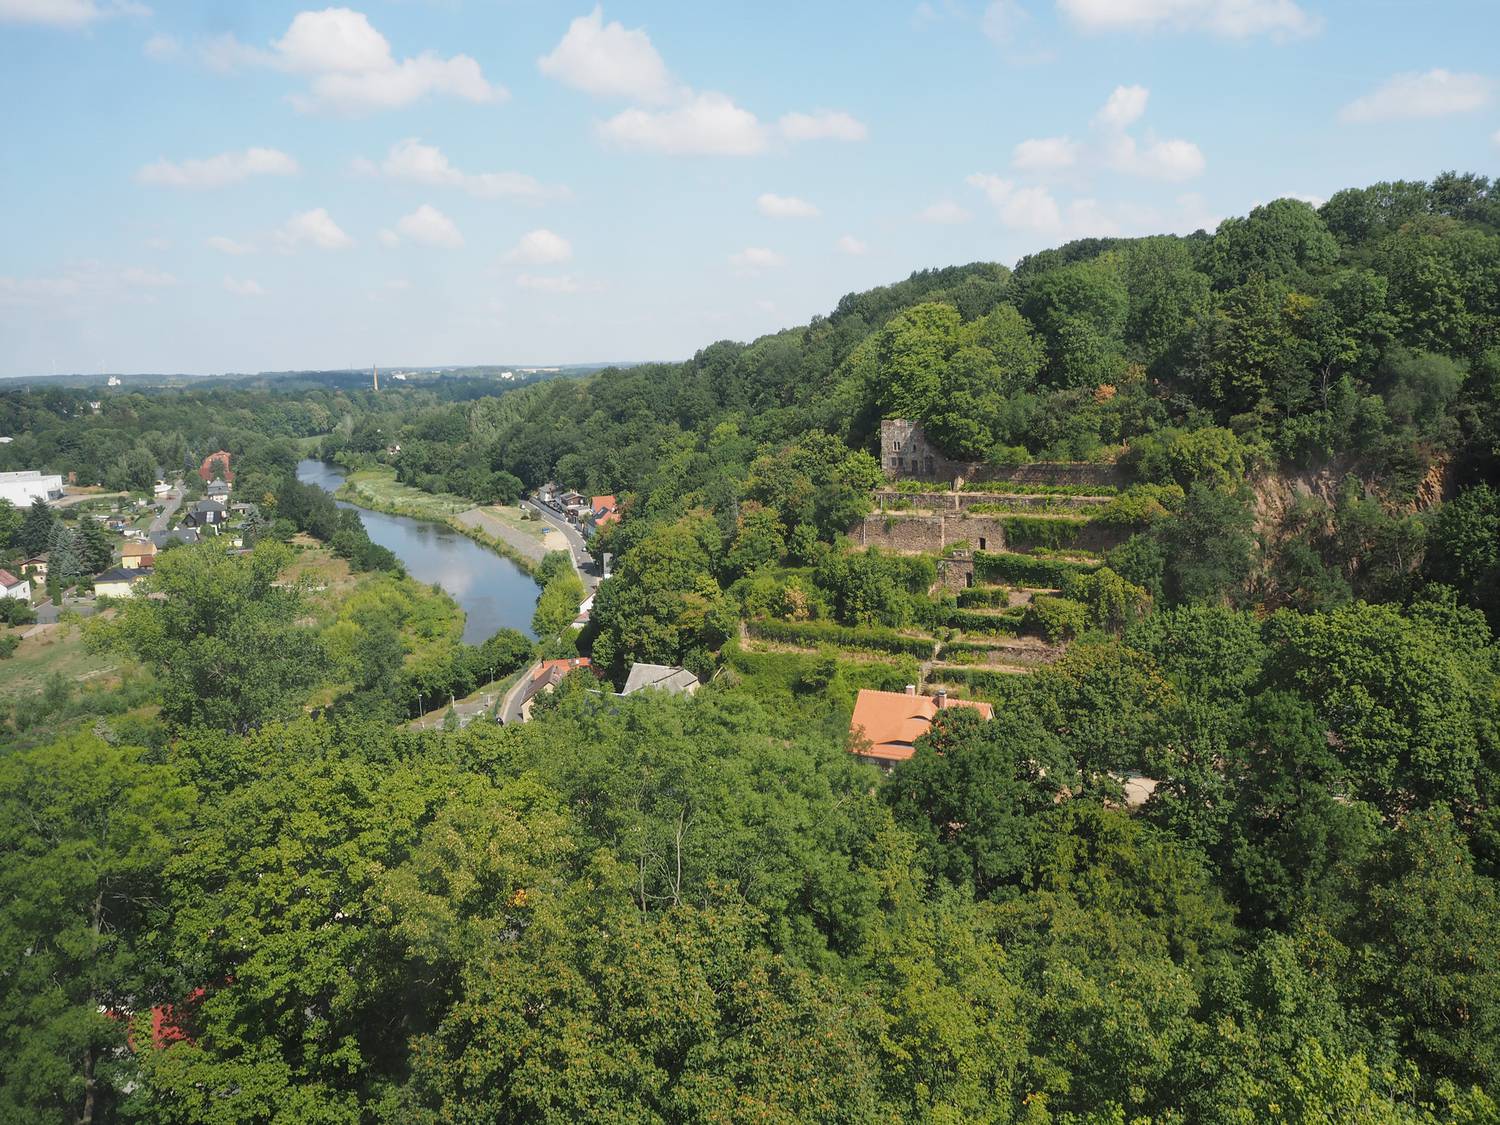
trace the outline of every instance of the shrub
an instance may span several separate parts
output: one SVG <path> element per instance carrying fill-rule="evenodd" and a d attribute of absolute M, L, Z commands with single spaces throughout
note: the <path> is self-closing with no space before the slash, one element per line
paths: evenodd
<path fill-rule="evenodd" d="M 1060 549 L 1073 545 L 1089 520 L 1081 518 L 1049 518 L 1015 515 L 1002 520 L 1008 546 L 1016 550 L 1026 550 L 1032 548 Z"/>
<path fill-rule="evenodd" d="M 1087 629 L 1089 616 L 1088 607 L 1069 598 L 1046 596 L 1037 596 L 1029 605 L 1022 620 L 1022 628 L 1053 644 L 1062 643 L 1072 639 Z"/>

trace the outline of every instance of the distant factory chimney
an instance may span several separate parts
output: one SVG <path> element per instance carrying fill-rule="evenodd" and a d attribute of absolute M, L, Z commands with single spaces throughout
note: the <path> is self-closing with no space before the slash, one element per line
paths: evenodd
<path fill-rule="evenodd" d="M 372 366 L 372 378 L 373 390 L 378 393 L 379 388 L 378 375 L 378 367 L 373 365 Z"/>

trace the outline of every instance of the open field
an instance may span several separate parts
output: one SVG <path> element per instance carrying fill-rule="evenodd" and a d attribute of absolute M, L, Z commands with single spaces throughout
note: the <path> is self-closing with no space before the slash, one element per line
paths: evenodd
<path fill-rule="evenodd" d="M 451 494 L 435 494 L 398 482 L 393 471 L 385 467 L 351 472 L 338 492 L 338 497 L 387 513 L 440 521 L 449 516 L 474 507 L 471 500 Z"/>
<path fill-rule="evenodd" d="M 76 685 L 103 682 L 117 671 L 118 659 L 111 655 L 94 655 L 86 651 L 80 626 L 59 623 L 55 625 L 29 626 L 8 630 L 18 634 L 33 633 L 22 640 L 15 654 L 0 664 L 0 699 L 10 700 L 27 697 L 41 692 L 50 678 L 59 676 Z"/>

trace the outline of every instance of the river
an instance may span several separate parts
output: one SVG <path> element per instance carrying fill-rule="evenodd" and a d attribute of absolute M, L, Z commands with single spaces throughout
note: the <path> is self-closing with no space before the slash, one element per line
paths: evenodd
<path fill-rule="evenodd" d="M 538 590 L 533 580 L 510 561 L 439 523 L 382 513 L 340 500 L 338 506 L 358 510 L 371 540 L 395 553 L 411 576 L 424 583 L 437 583 L 457 601 L 466 615 L 462 640 L 469 644 L 480 644 L 501 628 L 510 627 L 533 637 L 530 625 Z M 334 492 L 343 484 L 345 471 L 314 459 L 303 459 L 297 466 L 297 480 Z"/>

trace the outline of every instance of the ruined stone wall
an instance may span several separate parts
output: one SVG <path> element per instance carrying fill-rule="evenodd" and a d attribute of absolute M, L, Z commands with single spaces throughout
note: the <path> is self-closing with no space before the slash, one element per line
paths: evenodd
<path fill-rule="evenodd" d="M 929 441 L 919 423 L 902 419 L 884 419 L 881 424 L 881 466 L 888 479 L 995 481 L 1040 484 L 1061 484 L 1087 486 L 1119 486 L 1125 483 L 1123 472 L 1116 465 L 1066 462 L 1040 462 L 1014 467 L 995 466 L 979 462 L 956 461 L 946 456 Z"/>
<path fill-rule="evenodd" d="M 992 516 L 971 517 L 956 513 L 917 515 L 898 513 L 876 513 L 866 517 L 853 531 L 851 537 L 862 547 L 872 546 L 900 552 L 939 553 L 955 544 L 967 543 L 973 550 L 1005 551 L 1004 517 Z"/>

